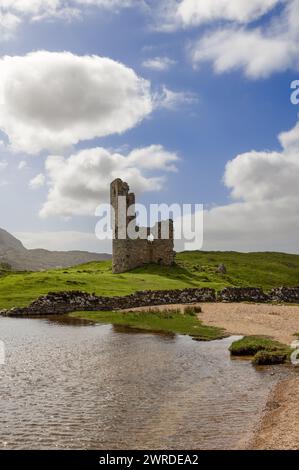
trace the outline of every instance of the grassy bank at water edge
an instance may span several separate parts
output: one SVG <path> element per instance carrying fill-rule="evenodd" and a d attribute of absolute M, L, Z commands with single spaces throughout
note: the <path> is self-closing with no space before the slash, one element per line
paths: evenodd
<path fill-rule="evenodd" d="M 157 309 L 151 309 L 147 311 L 113 312 L 78 312 L 71 314 L 72 317 L 90 320 L 97 323 L 106 324 L 122 325 L 128 327 L 142 330 L 189 335 L 199 340 L 213 340 L 222 338 L 228 335 L 220 328 L 203 325 L 197 316 L 197 308 L 187 307 L 183 311 L 175 309 L 169 309 L 161 311 Z"/>
<path fill-rule="evenodd" d="M 253 365 L 264 365 L 281 364 L 289 361 L 292 350 L 290 347 L 272 339 L 260 336 L 245 336 L 245 337 L 232 343 L 230 347 L 230 351 L 233 356 L 247 356 L 252 358 Z"/>

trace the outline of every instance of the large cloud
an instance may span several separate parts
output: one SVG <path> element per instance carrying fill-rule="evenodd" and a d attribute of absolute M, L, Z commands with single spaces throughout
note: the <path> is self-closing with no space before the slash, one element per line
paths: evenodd
<path fill-rule="evenodd" d="M 175 164 L 178 159 L 176 154 L 168 152 L 158 145 L 148 147 L 131 151 L 127 156 L 118 153 L 114 153 L 102 148 L 96 148 L 81 151 L 67 158 L 59 156 L 49 156 L 46 162 L 46 171 L 50 188 L 47 200 L 43 206 L 40 213 L 43 218 L 52 215 L 70 216 L 75 215 L 94 215 L 95 209 L 100 203 L 108 202 L 110 182 L 117 177 L 124 178 L 137 192 L 155 190 L 161 190 L 165 182 L 163 176 L 156 175 L 156 171 L 176 171 Z"/>
<path fill-rule="evenodd" d="M 0 60 L 0 127 L 8 136 L 13 149 L 30 153 L 37 153 L 44 149 L 56 152 L 81 140 L 90 139 L 116 133 L 121 133 L 133 127 L 151 113 L 153 107 L 149 82 L 137 76 L 133 70 L 111 59 L 95 56 L 77 56 L 70 53 L 55 53 L 40 51 L 21 57 L 11 57 L 7 56 Z"/>
<path fill-rule="evenodd" d="M 227 164 L 224 177 L 225 185 L 230 189 L 233 202 L 225 206 L 219 206 L 205 212 L 204 227 L 204 249 L 240 250 L 244 251 L 255 250 L 274 250 L 299 252 L 299 189 L 298 185 L 299 163 L 299 123 L 295 128 L 288 132 L 281 134 L 279 138 L 283 148 L 281 152 L 260 152 L 252 151 L 238 156 Z"/>
<path fill-rule="evenodd" d="M 204 249 L 211 250 L 260 251 L 283 251 L 299 253 L 299 189 L 298 185 L 299 163 L 299 122 L 294 128 L 279 135 L 282 151 L 251 151 L 237 156 L 227 163 L 224 175 L 224 183 L 230 191 L 231 202 L 226 205 L 206 209 L 204 215 Z M 128 180 L 132 187 L 138 191 L 160 189 L 164 182 L 160 175 L 148 178 L 147 173 L 165 170 L 175 171 L 176 155 L 165 151 L 161 146 L 152 146 L 148 148 L 134 150 L 126 156 L 99 148 L 80 152 L 67 159 L 60 157 L 49 157 L 47 164 L 47 173 L 50 186 L 48 198 L 41 211 L 42 216 L 52 215 L 93 214 L 95 207 L 101 202 L 108 200 L 108 188 L 111 180 L 119 176 Z M 182 248 L 178 241 L 177 248 Z M 88 248 L 87 239 L 85 247 Z"/>
<path fill-rule="evenodd" d="M 299 46 L 299 0 L 166 0 L 154 3 L 153 12 L 160 29 L 170 31 L 200 27 L 200 33 L 198 38 L 191 37 L 188 47 L 189 55 L 195 68 L 206 62 L 211 62 L 216 73 L 221 73 L 238 69 L 244 72 L 248 78 L 261 78 L 269 76 L 273 73 L 291 69 L 299 70 L 298 50 Z"/>
<path fill-rule="evenodd" d="M 224 72 L 240 68 L 250 78 L 266 77 L 275 72 L 283 71 L 287 69 L 299 69 L 298 49 L 299 45 L 299 0 L 285 0 L 283 10 L 278 9 L 263 26 L 249 27 L 234 24 L 210 31 L 191 44 L 189 49 L 192 62 L 196 66 L 209 60 L 213 65 L 216 72 Z M 247 3 L 252 6 L 252 1 Z"/>

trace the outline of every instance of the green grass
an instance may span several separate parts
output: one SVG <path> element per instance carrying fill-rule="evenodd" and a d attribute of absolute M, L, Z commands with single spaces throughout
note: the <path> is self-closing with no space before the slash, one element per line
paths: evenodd
<path fill-rule="evenodd" d="M 269 338 L 258 336 L 245 336 L 245 337 L 232 343 L 229 349 L 233 356 L 244 356 L 253 357 L 252 361 L 255 365 L 278 364 L 286 362 L 289 358 L 292 350 L 288 346 Z"/>
<path fill-rule="evenodd" d="M 282 286 L 293 286 L 299 284 L 299 255 L 292 255 L 276 253 L 252 253 L 248 254 L 229 252 L 205 252 L 197 251 L 177 254 L 177 264 L 171 268 L 152 265 L 137 269 L 131 272 L 117 275 L 111 274 L 111 261 L 95 262 L 67 269 L 58 269 L 45 272 L 30 273 L 26 272 L 12 273 L 5 271 L 0 276 L 0 309 L 10 308 L 16 306 L 25 306 L 38 297 L 51 291 L 81 290 L 107 296 L 124 295 L 132 293 L 138 290 L 152 290 L 179 289 L 187 287 L 210 287 L 220 290 L 227 286 L 254 286 L 261 287 L 267 290 L 273 287 Z M 227 274 L 223 275 L 216 272 L 217 267 L 220 263 L 224 263 L 227 269 Z"/>
<path fill-rule="evenodd" d="M 71 314 L 72 317 L 85 319 L 98 323 L 121 325 L 142 330 L 189 335 L 199 340 L 213 340 L 222 338 L 227 336 L 224 330 L 215 327 L 205 326 L 197 317 L 195 310 L 189 308 L 182 311 L 174 309 L 169 309 L 161 311 L 157 309 L 151 309 L 147 311 L 113 312 L 78 312 Z"/>
<path fill-rule="evenodd" d="M 283 364 L 289 361 L 290 355 L 291 354 L 287 351 L 258 351 L 260 352 L 256 353 L 252 361 L 253 365 L 270 365 Z"/>
<path fill-rule="evenodd" d="M 230 347 L 230 351 L 232 355 L 243 356 L 243 355 L 247 356 L 251 356 L 255 355 L 258 351 L 267 351 L 280 350 L 285 348 L 285 345 L 282 344 L 269 338 L 258 336 L 245 336 L 245 337 L 232 343 Z"/>

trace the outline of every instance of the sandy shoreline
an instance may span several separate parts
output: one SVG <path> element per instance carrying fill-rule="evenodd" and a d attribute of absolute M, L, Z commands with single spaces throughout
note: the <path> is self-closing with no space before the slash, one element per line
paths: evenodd
<path fill-rule="evenodd" d="M 288 345 L 295 339 L 294 334 L 299 332 L 299 306 L 256 304 L 202 304 L 203 313 L 199 316 L 205 324 L 223 327 L 232 334 L 253 335 L 267 335 Z M 298 376 L 278 383 L 271 392 L 260 424 L 253 437 L 245 446 L 248 449 L 264 450 L 268 449 L 275 450 L 299 449 L 299 435 L 298 431 L 299 413 L 298 399 L 299 395 L 299 373 Z"/>
<path fill-rule="evenodd" d="M 299 391 L 299 376 L 291 379 L 280 381 L 270 395 L 264 414 L 259 427 L 256 431 L 254 436 L 248 443 L 247 448 L 257 450 L 299 450 L 299 444 L 298 424 L 299 416 L 298 397 Z"/>
<path fill-rule="evenodd" d="M 299 332 L 299 306 L 256 304 L 202 304 L 203 313 L 199 316 L 205 324 L 223 327 L 232 334 L 253 335 L 266 335 L 289 345 L 295 338 L 293 334 Z M 281 381 L 275 386 L 270 395 L 260 424 L 253 437 L 245 446 L 249 449 L 299 449 L 299 435 L 298 431 L 299 413 L 298 399 L 299 393 L 299 375 L 290 379 Z"/>
<path fill-rule="evenodd" d="M 213 303 L 209 304 L 202 304 L 202 312 L 199 316 L 204 324 L 221 327 L 232 334 L 245 335 L 265 335 L 286 344 L 290 344 L 297 338 L 293 335 L 299 331 L 299 306 L 277 305 L 268 304 L 222 303 Z"/>
<path fill-rule="evenodd" d="M 285 344 L 290 344 L 297 338 L 293 335 L 299 332 L 299 306 L 263 304 L 235 303 L 201 303 L 202 313 L 199 314 L 199 318 L 204 324 L 222 328 L 232 335 L 263 335 L 268 336 Z M 154 309 L 173 309 L 182 308 L 184 305 L 165 305 L 163 306 L 147 307 L 135 308 L 130 310 L 140 311 Z"/>
<path fill-rule="evenodd" d="M 289 345 L 297 338 L 293 335 L 299 332 L 299 306 L 263 304 L 231 303 L 201 303 L 202 311 L 198 316 L 204 324 L 223 328 L 232 335 L 265 335 Z M 281 381 L 275 386 L 270 395 L 259 426 L 252 437 L 242 448 L 253 449 L 299 449 L 299 435 L 298 431 L 299 413 L 298 399 L 299 393 L 299 369 L 297 377 L 293 375 L 290 379 Z M 162 308 L 178 308 L 178 305 L 158 307 Z M 134 310 L 149 310 L 147 308 Z"/>
<path fill-rule="evenodd" d="M 295 339 L 294 334 L 299 332 L 299 306 L 252 304 L 203 304 L 203 312 L 200 316 L 205 324 L 221 326 L 231 333 L 249 335 L 253 334 L 270 336 L 284 343 L 289 344 Z M 260 425 L 256 430 L 254 437 L 245 445 L 249 449 L 263 450 L 268 449 L 275 450 L 299 449 L 299 435 L 298 431 L 299 413 L 298 399 L 299 395 L 299 373 L 298 376 L 278 383 L 271 392 Z"/>

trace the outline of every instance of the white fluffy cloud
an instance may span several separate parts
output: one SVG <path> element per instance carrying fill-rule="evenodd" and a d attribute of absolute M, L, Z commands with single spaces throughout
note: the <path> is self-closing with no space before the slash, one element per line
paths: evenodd
<path fill-rule="evenodd" d="M 160 190 L 165 183 L 164 177 L 154 174 L 158 171 L 175 171 L 175 164 L 178 159 L 176 154 L 168 152 L 161 146 L 154 145 L 149 147 L 134 150 L 125 156 L 118 153 L 114 153 L 102 148 L 96 148 L 81 151 L 67 158 L 59 156 L 48 156 L 46 163 L 46 170 L 50 187 L 47 200 L 40 211 L 41 216 L 59 215 L 67 217 L 73 215 L 93 215 L 96 207 L 101 203 L 108 202 L 110 182 L 117 177 L 122 178 L 130 184 L 136 192 Z"/>
<path fill-rule="evenodd" d="M 299 252 L 298 238 L 299 234 L 299 189 L 298 185 L 299 163 L 299 123 L 295 128 L 288 132 L 282 133 L 279 138 L 283 148 L 281 152 L 260 152 L 252 151 L 238 156 L 227 164 L 224 177 L 224 183 L 230 189 L 233 202 L 225 206 L 219 206 L 205 212 L 204 225 L 204 249 L 255 250 L 274 250 Z"/>
<path fill-rule="evenodd" d="M 227 22 L 241 24 L 247 24 L 257 20 L 273 10 L 277 5 L 286 3 L 293 0 L 197 0 L 152 0 L 151 6 L 152 10 L 152 15 L 155 19 L 157 29 L 170 32 L 182 28 L 187 29 L 212 23 Z"/>
<path fill-rule="evenodd" d="M 215 32 L 203 37 L 194 45 L 192 45 L 190 51 L 193 64 L 196 65 L 206 61 L 212 61 L 215 72 L 220 73 L 238 69 L 243 70 L 246 76 L 250 78 L 255 78 L 266 77 L 275 72 L 278 72 L 293 68 L 299 69 L 298 44 L 289 37 L 285 35 L 270 36 L 266 35 L 259 29 L 249 31 L 244 29 L 231 29 L 231 28 Z"/>
<path fill-rule="evenodd" d="M 137 76 L 133 70 L 113 60 L 97 56 L 77 56 L 70 53 L 53 53 L 45 51 L 38 51 L 19 58 L 7 56 L 0 60 L 0 127 L 8 136 L 11 146 L 15 150 L 35 154 L 44 149 L 54 152 L 58 152 L 67 147 L 80 141 L 122 132 L 135 126 L 151 112 L 153 108 L 149 82 Z"/>
<path fill-rule="evenodd" d="M 155 57 L 146 60 L 142 63 L 143 67 L 153 70 L 160 71 L 164 71 L 168 70 L 177 63 L 173 60 L 167 57 Z"/>
<path fill-rule="evenodd" d="M 264 78 L 274 73 L 290 69 L 299 70 L 298 50 L 299 46 L 299 0 L 166 0 L 162 0 L 155 5 L 153 15 L 157 17 L 158 28 L 170 32 L 182 28 L 186 30 L 190 28 L 201 27 L 198 39 L 190 39 L 188 49 L 191 60 L 195 68 L 206 62 L 211 62 L 216 73 L 221 73 L 237 69 L 241 70 L 250 78 Z M 262 23 L 257 21 L 263 18 Z"/>
<path fill-rule="evenodd" d="M 200 0 L 183 0 L 178 3 L 176 14 L 178 18 L 184 26 L 197 25 L 204 23 L 222 19 L 223 20 L 234 21 L 242 23 L 250 22 L 260 17 L 270 10 L 279 3 L 281 3 L 281 0 Z"/>
<path fill-rule="evenodd" d="M 229 26 L 225 25 L 221 28 L 210 31 L 191 44 L 189 49 L 192 62 L 196 66 L 204 62 L 212 62 L 215 71 L 219 73 L 237 69 L 243 70 L 245 74 L 250 78 L 266 77 L 275 72 L 283 71 L 287 69 L 299 69 L 298 49 L 299 45 L 299 0 L 286 0 L 283 2 L 284 8 L 271 17 L 263 26 L 252 27 L 238 26 L 236 22 Z M 252 6 L 255 2 L 245 2 Z M 250 22 L 248 18 L 244 23 Z"/>

